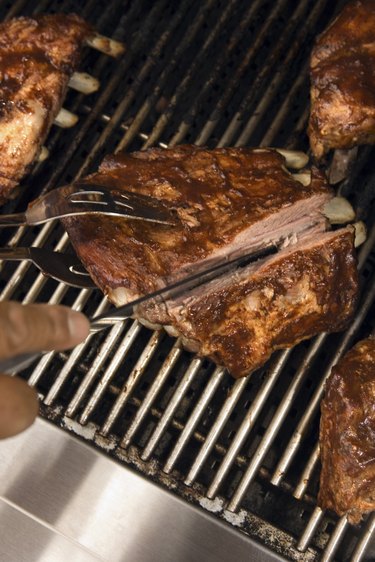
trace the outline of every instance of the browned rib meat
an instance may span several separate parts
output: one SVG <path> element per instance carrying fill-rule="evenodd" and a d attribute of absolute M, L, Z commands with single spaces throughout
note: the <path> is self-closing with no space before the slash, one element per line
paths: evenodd
<path fill-rule="evenodd" d="M 253 265 L 211 283 L 195 292 L 166 305 L 164 321 L 171 334 L 182 337 L 186 347 L 202 356 L 208 356 L 220 365 L 224 365 L 236 377 L 246 376 L 266 362 L 275 350 L 290 347 L 302 340 L 324 331 L 336 331 L 344 328 L 353 311 L 356 302 L 357 286 L 356 262 L 353 250 L 353 234 L 350 228 L 336 232 L 320 234 L 316 240 L 310 237 L 259 264 Z M 137 312 L 140 317 L 156 322 L 161 319 L 160 306 L 155 310 L 145 306 Z"/>
<path fill-rule="evenodd" d="M 332 370 L 326 384 L 326 392 L 321 408 L 320 443 L 322 466 L 318 502 L 323 508 L 332 509 L 340 516 L 347 514 L 349 522 L 356 525 L 366 513 L 375 510 L 375 336 L 358 343 L 353 349 L 346 354 Z"/>
<path fill-rule="evenodd" d="M 311 110 L 309 132 L 311 148 L 316 158 L 320 158 L 331 149 L 346 149 L 358 145 L 375 142 L 375 0 L 355 0 L 347 4 L 333 23 L 318 38 L 311 57 Z"/>
<path fill-rule="evenodd" d="M 99 287 L 115 304 L 120 305 L 163 286 L 218 260 L 261 248 L 267 241 L 287 238 L 289 246 L 275 258 L 271 258 L 255 270 L 251 268 L 209 286 L 167 306 L 147 307 L 138 310 L 137 316 L 147 323 L 162 325 L 174 333 L 183 335 L 187 347 L 213 358 L 237 376 L 245 375 L 265 361 L 274 349 L 291 345 L 322 330 L 340 329 L 353 310 L 357 286 L 352 230 L 346 230 L 336 235 L 326 234 L 327 222 L 322 213 L 322 207 L 332 196 L 321 175 L 314 171 L 310 186 L 303 186 L 285 169 L 283 157 L 273 150 L 261 150 L 225 148 L 211 151 L 190 146 L 167 150 L 155 149 L 129 155 L 121 154 L 107 158 L 98 172 L 87 179 L 88 183 L 101 183 L 119 191 L 125 188 L 158 197 L 179 215 L 180 222 L 174 227 L 103 217 L 69 218 L 64 221 L 76 251 Z M 336 295 L 338 282 L 342 288 L 341 294 Z"/>
<path fill-rule="evenodd" d="M 0 201 L 8 198 L 17 184 L 26 173 L 36 157 L 62 104 L 69 79 L 79 62 L 83 42 L 92 32 L 88 25 L 78 16 L 72 15 L 45 15 L 34 19 L 22 17 L 0 24 L 0 149 L 1 153 L 0 168 Z"/>
<path fill-rule="evenodd" d="M 129 155 L 123 154 L 107 157 L 96 174 L 92 175 L 87 181 L 112 187 L 117 190 L 128 189 L 158 198 L 178 213 L 180 221 L 174 228 L 133 221 L 93 217 L 84 220 L 74 219 L 66 222 L 73 242 L 96 282 L 115 303 L 120 305 L 128 298 L 132 299 L 157 288 L 206 262 L 212 263 L 223 256 L 234 256 L 242 250 L 261 247 L 268 232 L 272 236 L 289 233 L 291 221 L 298 222 L 300 231 L 313 222 L 326 223 L 319 210 L 331 197 L 331 191 L 327 189 L 321 175 L 315 174 L 310 187 L 304 187 L 283 168 L 284 158 L 275 151 L 225 148 L 210 151 L 191 146 L 168 149 L 154 149 Z"/>

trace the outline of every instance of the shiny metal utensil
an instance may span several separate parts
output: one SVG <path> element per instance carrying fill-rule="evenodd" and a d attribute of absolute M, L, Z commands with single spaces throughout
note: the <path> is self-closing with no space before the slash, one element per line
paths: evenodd
<path fill-rule="evenodd" d="M 173 225 L 175 221 L 170 210 L 154 198 L 125 191 L 113 193 L 108 187 L 82 182 L 77 182 L 71 185 L 58 188 L 37 199 L 30 204 L 25 212 L 6 215 L 0 215 L 0 227 L 43 224 L 51 220 L 77 215 L 100 214 L 123 217 L 129 219 L 146 221 L 168 225 Z"/>
<path fill-rule="evenodd" d="M 166 300 L 175 298 L 182 295 L 195 288 L 211 281 L 229 272 L 248 265 L 276 253 L 279 245 L 275 243 L 271 243 L 259 250 L 250 252 L 248 254 L 222 262 L 210 268 L 202 270 L 165 287 L 143 296 L 123 306 L 91 319 L 90 324 L 90 332 L 93 333 L 101 331 L 108 328 L 121 321 L 133 315 L 136 308 L 141 304 L 147 301 L 152 301 L 155 303 L 162 303 Z M 0 373 L 14 374 L 27 367 L 35 360 L 41 356 L 43 352 L 38 353 L 30 353 L 4 360 L 0 360 Z"/>
<path fill-rule="evenodd" d="M 60 282 L 79 288 L 94 288 L 95 285 L 77 257 L 73 255 L 57 252 L 37 247 L 17 247 L 13 248 L 0 248 L 0 260 L 15 261 L 31 261 L 44 274 Z"/>

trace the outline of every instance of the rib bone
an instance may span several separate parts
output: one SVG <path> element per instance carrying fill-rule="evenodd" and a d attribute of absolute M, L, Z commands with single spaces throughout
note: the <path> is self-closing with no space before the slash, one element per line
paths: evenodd
<path fill-rule="evenodd" d="M 287 166 L 294 169 L 301 169 L 307 165 L 309 159 L 308 155 L 301 151 L 297 151 L 285 149 L 275 148 L 275 150 L 281 154 L 285 158 Z"/>
<path fill-rule="evenodd" d="M 78 119 L 78 116 L 67 110 L 63 108 L 61 108 L 59 112 L 54 121 L 54 124 L 60 127 L 65 128 L 69 128 L 73 126 L 77 123 Z"/>
<path fill-rule="evenodd" d="M 354 244 L 356 248 L 358 247 L 366 241 L 367 235 L 366 227 L 363 221 L 358 221 L 353 225 L 355 230 L 355 239 Z"/>
<path fill-rule="evenodd" d="M 304 186 L 306 186 L 310 185 L 311 181 L 311 171 L 306 171 L 304 172 L 303 172 L 295 174 L 291 174 L 294 179 L 299 182 Z"/>
<path fill-rule="evenodd" d="M 331 224 L 342 224 L 352 222 L 355 218 L 355 212 L 353 208 L 347 199 L 340 197 L 334 197 L 325 205 L 323 211 L 325 215 L 329 220 Z"/>
<path fill-rule="evenodd" d="M 71 88 L 76 90 L 84 94 L 90 94 L 98 90 L 100 85 L 99 81 L 88 73 L 78 72 L 74 72 L 71 77 L 68 84 Z"/>
<path fill-rule="evenodd" d="M 122 43 L 107 37 L 103 36 L 99 34 L 96 34 L 86 40 L 86 44 L 91 47 L 110 56 L 117 57 L 124 53 L 125 47 Z"/>
<path fill-rule="evenodd" d="M 37 160 L 38 162 L 42 162 L 46 160 L 48 158 L 49 154 L 49 150 L 44 146 L 41 147 Z"/>

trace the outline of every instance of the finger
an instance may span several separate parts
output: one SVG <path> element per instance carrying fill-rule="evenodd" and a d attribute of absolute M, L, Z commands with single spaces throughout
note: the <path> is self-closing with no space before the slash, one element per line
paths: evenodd
<path fill-rule="evenodd" d="M 13 436 L 24 430 L 34 422 L 38 412 L 38 398 L 36 392 L 23 380 L 17 377 L 12 377 L 0 374 L 0 439 Z"/>
<path fill-rule="evenodd" d="M 7 358 L 29 352 L 39 351 L 60 350 L 72 348 L 86 338 L 89 332 L 89 321 L 83 314 L 73 311 L 67 307 L 56 305 L 36 304 L 24 305 L 14 302 L 1 302 L 0 307 L 0 358 Z"/>

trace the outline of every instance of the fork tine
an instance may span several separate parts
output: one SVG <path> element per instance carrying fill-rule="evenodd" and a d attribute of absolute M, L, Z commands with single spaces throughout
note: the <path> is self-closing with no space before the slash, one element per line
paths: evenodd
<path fill-rule="evenodd" d="M 94 288 L 95 285 L 77 257 L 71 254 L 65 254 L 37 247 L 17 247 L 13 248 L 0 248 L 0 260 L 15 261 L 21 261 L 25 260 L 30 261 L 45 275 L 65 284 L 80 288 Z"/>
<path fill-rule="evenodd" d="M 83 288 L 91 288 L 95 286 L 87 272 L 78 258 L 72 254 L 66 254 L 37 247 L 30 247 L 30 256 L 34 264 L 40 269 L 42 273 L 60 282 L 73 286 Z"/>
<path fill-rule="evenodd" d="M 100 214 L 119 216 L 130 219 L 143 220 L 171 226 L 176 224 L 176 217 L 172 216 L 173 211 L 167 208 L 164 203 L 146 195 L 141 195 L 130 192 L 120 192 L 118 196 L 115 188 L 108 187 L 82 182 L 77 182 L 70 185 L 55 189 L 31 202 L 24 213 L 20 213 L 0 216 L 0 227 L 28 225 L 40 225 L 52 220 L 75 215 Z"/>
<path fill-rule="evenodd" d="M 165 204 L 154 197 L 129 191 L 117 191 L 115 187 L 111 188 L 94 183 L 76 182 L 75 186 L 85 188 L 81 193 L 96 194 L 101 198 L 99 202 L 90 200 L 90 203 L 97 204 L 106 204 L 113 209 L 113 214 L 122 214 L 123 209 L 127 208 L 126 216 L 133 219 L 142 220 L 169 225 L 174 225 L 176 221 L 172 214 L 172 210 L 167 208 Z M 111 214 L 111 209 L 106 209 L 106 214 Z M 73 202 L 80 203 L 79 199 L 75 198 Z"/>

